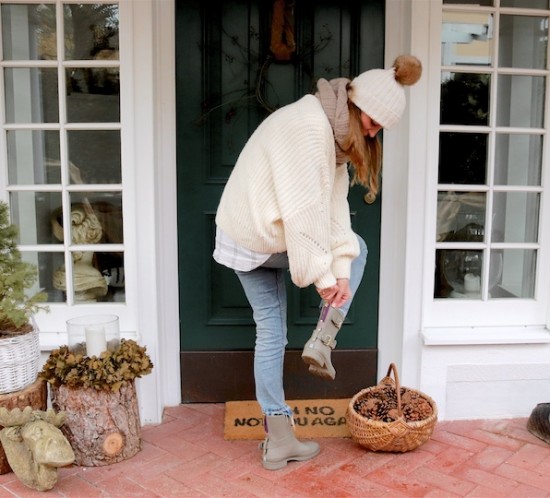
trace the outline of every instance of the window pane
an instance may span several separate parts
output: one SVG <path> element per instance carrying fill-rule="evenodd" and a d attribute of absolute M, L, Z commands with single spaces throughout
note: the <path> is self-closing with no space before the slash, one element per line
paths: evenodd
<path fill-rule="evenodd" d="M 46 244 L 59 243 L 53 236 L 52 230 L 51 219 L 52 215 L 61 204 L 61 193 L 55 192 L 12 192 L 10 195 L 10 210 L 13 222 L 19 227 L 19 244 L 31 245 L 36 244 Z"/>
<path fill-rule="evenodd" d="M 1 8 L 2 22 L 2 37 L 3 55 L 5 60 L 56 60 L 56 50 L 55 5 L 39 4 L 29 5 L 3 4 Z"/>
<path fill-rule="evenodd" d="M 491 255 L 490 274 L 495 278 L 495 286 L 490 293 L 490 297 L 495 298 L 534 298 L 536 264 L 537 254 L 535 250 L 523 249 L 506 249 L 502 250 L 492 250 Z"/>
<path fill-rule="evenodd" d="M 499 4 L 503 7 L 514 7 L 523 8 L 544 9 L 548 9 L 550 8 L 548 0 L 501 0 Z"/>
<path fill-rule="evenodd" d="M 512 185 L 519 186 L 524 185 L 537 186 L 541 186 L 542 152 L 542 136 L 538 135 L 516 134 L 496 134 L 495 161 L 495 170 L 494 181 L 495 185 Z"/>
<path fill-rule="evenodd" d="M 67 80 L 67 118 L 69 122 L 120 122 L 120 107 L 119 68 L 76 68 L 67 70 L 66 74 Z"/>
<path fill-rule="evenodd" d="M 486 6 L 492 6 L 494 1 L 495 0 L 443 0 L 443 4 L 465 5 Z"/>
<path fill-rule="evenodd" d="M 498 99 L 497 126 L 543 128 L 543 119 L 545 99 L 545 77 L 531 76 L 507 75 L 500 75 L 498 78 Z"/>
<path fill-rule="evenodd" d="M 441 88 L 441 124 L 478 125 L 487 125 L 489 117 L 489 109 L 490 75 L 478 74 L 456 73 L 452 72 L 443 74 Z"/>
<path fill-rule="evenodd" d="M 487 135 L 479 133 L 454 133 L 440 132 L 438 180 L 438 183 L 481 185 L 486 183 L 487 163 Z"/>
<path fill-rule="evenodd" d="M 525 68 L 546 69 L 546 58 L 548 39 L 548 18 L 523 16 L 500 15 L 499 62 L 499 67 L 506 67 Z"/>
<path fill-rule="evenodd" d="M 125 302 L 124 258 L 122 253 L 105 253 L 73 251 L 72 255 L 73 287 L 74 291 L 73 300 L 77 302 Z M 54 276 L 54 286 L 57 291 L 62 293 L 62 300 L 66 300 L 66 292 L 67 288 L 65 267 L 62 265 L 56 269 Z"/>
<path fill-rule="evenodd" d="M 540 197 L 539 193 L 516 192 L 495 192 L 493 200 L 493 211 L 492 242 L 538 242 L 539 211 Z"/>
<path fill-rule="evenodd" d="M 76 251 L 72 253 L 72 267 L 73 281 L 72 283 L 74 291 L 72 298 L 76 303 L 89 302 L 94 302 L 103 297 L 107 294 L 107 284 L 105 278 L 98 269 L 94 267 L 94 252 L 89 252 Z M 67 274 L 65 265 L 63 264 L 56 268 L 53 275 L 55 289 L 63 295 L 63 300 L 66 300 L 67 292 Z"/>
<path fill-rule="evenodd" d="M 94 258 L 95 264 L 107 282 L 107 294 L 97 300 L 105 302 L 125 302 L 125 284 L 124 261 L 124 254 L 121 252 L 96 252 Z"/>
<path fill-rule="evenodd" d="M 67 132 L 69 159 L 78 174 L 71 175 L 71 183 L 102 184 L 121 183 L 121 157 L 120 130 L 106 130 L 104 131 L 71 131 Z"/>
<path fill-rule="evenodd" d="M 484 238 L 485 222 L 485 212 L 486 196 L 484 193 L 472 192 L 461 193 L 453 192 L 443 191 L 438 193 L 437 220 L 437 242 L 483 242 Z"/>
<path fill-rule="evenodd" d="M 71 194 L 71 235 L 73 244 L 118 244 L 123 242 L 122 205 L 122 194 L 118 192 L 81 192 Z M 123 303 L 125 298 L 124 261 L 123 253 L 106 251 L 80 251 L 73 249 L 71 253 L 73 277 L 74 301 L 79 302 L 114 301 Z M 67 289 L 67 278 L 65 266 L 57 267 L 54 275 L 55 289 L 63 293 L 65 300 Z M 52 225 L 57 240 L 63 241 L 63 225 L 62 208 L 54 213 Z"/>
<path fill-rule="evenodd" d="M 61 183 L 59 131 L 33 130 L 9 130 L 6 135 L 7 139 L 8 174 L 9 183 L 13 185 L 34 184 L 46 184 Z"/>
<path fill-rule="evenodd" d="M 436 287 L 434 293 L 434 297 L 438 298 L 477 299 L 481 299 L 481 279 L 483 263 L 483 251 L 456 250 L 436 250 Z"/>
<path fill-rule="evenodd" d="M 6 119 L 8 123 L 54 123 L 59 122 L 57 69 L 25 68 L 6 68 L 4 72 L 5 82 L 5 95 Z"/>
<path fill-rule="evenodd" d="M 56 270 L 64 265 L 64 252 L 30 252 L 22 252 L 23 260 L 35 265 L 38 270 L 38 281 L 36 291 L 41 291 L 47 293 L 47 301 L 51 303 L 56 302 L 65 302 L 65 297 L 62 292 L 55 287 L 56 283 L 54 277 Z"/>
<path fill-rule="evenodd" d="M 490 66 L 492 62 L 492 52 L 493 48 L 492 37 L 493 16 L 490 14 L 480 13 L 444 12 L 442 30 L 442 65 L 446 66 L 453 65 L 475 65 Z"/>
<path fill-rule="evenodd" d="M 79 192 L 71 194 L 72 218 L 72 243 L 77 244 L 118 244 L 123 242 L 122 203 L 122 194 L 118 192 Z"/>
<path fill-rule="evenodd" d="M 65 51 L 65 60 L 77 60 L 104 59 L 116 60 L 119 56 L 119 25 L 118 4 L 65 4 L 64 9 Z"/>

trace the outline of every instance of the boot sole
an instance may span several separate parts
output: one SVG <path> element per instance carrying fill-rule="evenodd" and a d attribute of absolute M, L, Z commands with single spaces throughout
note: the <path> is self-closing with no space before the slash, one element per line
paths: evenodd
<path fill-rule="evenodd" d="M 334 376 L 330 374 L 328 370 L 325 368 L 320 368 L 315 365 L 310 364 L 309 371 L 311 373 L 321 378 L 329 380 L 334 380 L 335 378 L 335 374 Z"/>
<path fill-rule="evenodd" d="M 284 468 L 289 462 L 296 461 L 306 461 L 315 457 L 320 453 L 320 448 L 318 448 L 315 453 L 306 456 L 298 457 L 293 457 L 274 462 L 263 462 L 263 467 L 268 470 L 278 470 Z"/>
<path fill-rule="evenodd" d="M 323 369 L 325 365 L 325 361 L 322 355 L 312 348 L 311 350 L 307 350 L 302 353 L 302 358 L 305 363 L 319 368 Z"/>

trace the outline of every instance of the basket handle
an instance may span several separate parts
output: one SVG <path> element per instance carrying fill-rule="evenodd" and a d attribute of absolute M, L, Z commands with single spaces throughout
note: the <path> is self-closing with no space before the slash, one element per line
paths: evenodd
<path fill-rule="evenodd" d="M 401 418 L 403 415 L 402 411 L 402 407 L 399 378 L 397 368 L 395 364 L 392 362 L 389 366 L 388 371 L 386 377 L 390 377 L 390 373 L 393 373 L 395 383 L 395 387 L 397 400 L 397 404 L 398 416 Z"/>

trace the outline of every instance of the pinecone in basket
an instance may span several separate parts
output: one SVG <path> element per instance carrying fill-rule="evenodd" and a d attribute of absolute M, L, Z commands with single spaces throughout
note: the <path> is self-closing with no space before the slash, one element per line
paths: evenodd
<path fill-rule="evenodd" d="M 356 412 L 364 417 L 374 421 L 392 421 L 397 419 L 397 399 L 394 387 L 389 385 L 374 389 L 366 394 L 363 398 L 358 399 L 354 404 L 354 408 Z"/>
<path fill-rule="evenodd" d="M 376 421 L 380 421 L 386 418 L 391 407 L 390 403 L 381 398 L 373 396 L 360 399 L 354 405 L 355 411 L 364 417 Z"/>
<path fill-rule="evenodd" d="M 364 396 L 356 401 L 353 406 L 356 412 L 364 417 L 374 421 L 392 422 L 398 419 L 397 398 L 395 386 L 392 383 L 388 382 L 380 385 L 366 393 Z M 400 390 L 402 411 L 404 419 L 408 422 L 421 421 L 430 417 L 433 413 L 433 409 L 429 402 L 419 392 L 402 387 Z"/>
<path fill-rule="evenodd" d="M 426 419 L 434 413 L 431 405 L 427 400 L 417 393 L 412 393 L 408 392 L 412 395 L 406 397 L 402 404 L 403 408 L 403 415 L 406 421 L 412 422 Z"/>

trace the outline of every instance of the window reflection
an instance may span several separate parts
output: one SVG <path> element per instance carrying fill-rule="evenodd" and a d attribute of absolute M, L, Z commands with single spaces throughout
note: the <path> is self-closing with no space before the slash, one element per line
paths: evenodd
<path fill-rule="evenodd" d="M 503 134 L 496 134 L 495 161 L 495 168 L 494 181 L 495 185 L 536 186 L 541 186 L 542 152 L 542 135 L 520 134 Z"/>
<path fill-rule="evenodd" d="M 2 27 L 2 42 L 4 60 L 56 60 L 56 51 L 55 5 L 42 4 L 35 5 L 21 4 L 5 4 L 1 5 Z"/>
<path fill-rule="evenodd" d="M 51 216 L 57 207 L 61 205 L 61 192 L 42 192 L 21 191 L 10 193 L 10 211 L 13 221 L 19 228 L 19 238 L 18 243 L 26 245 L 41 244 L 52 244 L 57 242 L 53 236 L 51 228 Z"/>
<path fill-rule="evenodd" d="M 491 6 L 494 4 L 494 0 L 443 0 L 443 4 L 466 5 L 473 6 L 471 5 L 478 6 Z"/>
<path fill-rule="evenodd" d="M 441 39 L 442 43 L 441 62 L 443 66 L 458 65 L 473 65 L 490 66 L 492 62 L 492 50 L 493 38 L 492 34 L 493 24 L 493 14 L 480 13 L 444 12 Z"/>
<path fill-rule="evenodd" d="M 59 122 L 57 69 L 45 68 L 4 68 L 6 119 L 7 123 L 52 123 Z"/>
<path fill-rule="evenodd" d="M 504 15 L 500 15 L 499 60 L 499 66 L 504 67 L 546 69 L 547 50 L 548 40 L 548 18 L 539 17 Z"/>
<path fill-rule="evenodd" d="M 481 185 L 486 183 L 487 169 L 487 159 L 488 135 L 480 133 L 464 133 L 440 132 L 439 151 L 438 182 L 444 184 L 464 184 Z"/>
<path fill-rule="evenodd" d="M 494 217 L 492 226 L 493 233 L 492 238 L 493 242 L 499 242 L 526 243 L 538 241 L 538 226 L 540 203 L 540 194 L 536 193 L 520 192 L 495 192 L 493 196 L 493 209 Z"/>
<path fill-rule="evenodd" d="M 67 132 L 69 159 L 78 169 L 78 176 L 71 175 L 71 183 L 102 184 L 121 183 L 121 157 L 120 130 L 90 130 L 82 131 L 78 130 Z"/>
<path fill-rule="evenodd" d="M 51 130 L 10 130 L 6 132 L 7 144 L 8 172 L 9 183 L 15 185 L 50 184 L 61 183 L 60 146 L 59 132 Z"/>
<path fill-rule="evenodd" d="M 66 60 L 118 59 L 119 41 L 119 26 L 118 5 L 114 4 L 65 4 L 64 9 L 65 55 Z"/>
<path fill-rule="evenodd" d="M 35 265 L 38 271 L 38 277 L 35 292 L 40 291 L 47 293 L 47 301 L 51 303 L 60 303 L 65 301 L 65 297 L 63 293 L 54 286 L 54 270 L 64 264 L 64 252 L 48 252 L 22 251 L 22 260 Z M 30 291 L 29 294 L 34 293 Z"/>
<path fill-rule="evenodd" d="M 67 84 L 67 118 L 69 122 L 120 122 L 120 103 L 119 68 L 75 68 L 66 70 Z"/>
<path fill-rule="evenodd" d="M 475 299 L 481 299 L 481 294 L 483 263 L 483 252 L 474 250 L 436 250 L 436 285 L 434 297 L 438 298 Z"/>
<path fill-rule="evenodd" d="M 436 240 L 439 242 L 483 242 L 485 226 L 486 194 L 475 192 L 456 192 L 442 191 L 438 193 L 437 218 L 437 235 Z"/>
<path fill-rule="evenodd" d="M 495 276 L 496 280 L 496 284 L 493 288 L 489 296 L 491 298 L 534 298 L 535 294 L 536 267 L 537 251 L 528 249 L 504 249 L 502 250 L 491 250 L 491 257 L 490 274 Z"/>
<path fill-rule="evenodd" d="M 542 128 L 544 120 L 545 90 L 545 77 L 541 76 L 511 75 L 499 75 L 498 80 L 498 99 L 497 126 Z"/>
<path fill-rule="evenodd" d="M 441 124 L 476 125 L 488 125 L 489 113 L 490 75 L 484 74 L 478 74 L 458 73 L 452 72 L 443 75 L 441 86 L 441 101 L 440 120 Z"/>
<path fill-rule="evenodd" d="M 123 240 L 122 207 L 122 195 L 118 192 L 80 192 L 71 194 L 70 232 L 71 236 L 71 245 L 122 244 Z M 101 249 L 97 251 L 83 251 L 71 247 L 73 299 L 78 302 L 87 302 L 124 300 L 124 260 L 123 253 Z M 63 217 L 63 210 L 60 206 L 52 215 L 52 228 L 55 238 L 61 242 L 64 240 Z M 65 265 L 60 265 L 53 274 L 54 288 L 65 293 L 68 289 Z"/>
<path fill-rule="evenodd" d="M 548 0 L 500 0 L 501 7 L 515 7 L 522 8 L 543 9 L 548 9 L 550 8 Z"/>

